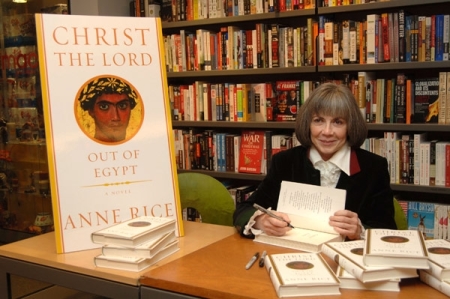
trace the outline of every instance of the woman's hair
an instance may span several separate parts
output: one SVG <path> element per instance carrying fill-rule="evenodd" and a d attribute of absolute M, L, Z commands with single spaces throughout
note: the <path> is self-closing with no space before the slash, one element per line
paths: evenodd
<path fill-rule="evenodd" d="M 317 115 L 339 117 L 343 119 L 347 122 L 347 141 L 350 147 L 358 147 L 363 144 L 367 136 L 367 125 L 357 104 L 355 98 L 350 90 L 347 86 L 330 83 L 324 83 L 315 89 L 300 108 L 296 118 L 295 132 L 297 138 L 303 146 L 310 147 L 312 144 L 310 133 L 310 127 L 313 117 Z"/>
<path fill-rule="evenodd" d="M 132 110 L 137 104 L 137 94 L 127 82 L 116 77 L 110 76 L 108 77 L 103 77 L 97 78 L 89 82 L 83 89 L 80 93 L 79 99 L 82 109 L 86 111 L 92 109 L 94 105 L 96 100 L 100 95 L 105 94 L 114 94 L 114 93 L 127 95 L 130 101 L 130 106 Z"/>

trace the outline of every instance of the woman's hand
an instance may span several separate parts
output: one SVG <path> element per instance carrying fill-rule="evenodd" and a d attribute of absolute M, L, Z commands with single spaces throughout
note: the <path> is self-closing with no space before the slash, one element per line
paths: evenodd
<path fill-rule="evenodd" d="M 270 216 L 266 214 L 263 214 L 255 218 L 255 224 L 253 227 L 261 230 L 268 235 L 277 236 L 281 236 L 285 235 L 287 231 L 291 230 L 291 229 L 286 222 L 277 219 Z M 291 221 L 287 215 L 283 213 L 275 211 L 271 211 L 276 215 L 281 217 L 290 223 Z"/>
<path fill-rule="evenodd" d="M 329 225 L 333 227 L 335 231 L 351 240 L 356 240 L 360 239 L 360 235 L 362 231 L 362 228 L 357 214 L 348 210 L 338 210 L 334 215 L 329 217 Z"/>

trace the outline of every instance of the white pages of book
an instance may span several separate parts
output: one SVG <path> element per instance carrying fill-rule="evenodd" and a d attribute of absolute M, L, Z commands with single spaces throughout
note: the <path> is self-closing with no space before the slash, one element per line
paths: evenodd
<path fill-rule="evenodd" d="M 333 227 L 329 226 L 329 217 L 339 210 L 345 209 L 346 194 L 345 190 L 292 182 L 284 181 L 282 183 L 278 202 L 277 211 L 288 214 L 291 220 L 291 224 L 295 227 L 299 227 L 303 229 L 308 229 L 333 234 L 337 234 Z"/>

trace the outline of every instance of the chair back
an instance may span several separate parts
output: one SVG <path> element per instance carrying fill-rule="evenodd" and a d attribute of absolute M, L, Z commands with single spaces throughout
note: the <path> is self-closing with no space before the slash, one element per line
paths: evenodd
<path fill-rule="evenodd" d="M 398 230 L 407 230 L 408 228 L 408 226 L 407 219 L 402 207 L 396 198 L 393 199 L 394 203 L 394 214 L 395 220 L 397 227 Z"/>
<path fill-rule="evenodd" d="M 231 226 L 233 225 L 232 216 L 235 209 L 234 201 L 226 187 L 219 181 L 211 176 L 199 173 L 179 173 L 178 178 L 181 207 L 183 209 L 190 207 L 191 208 L 195 208 L 199 213 L 203 222 L 207 223 Z"/>

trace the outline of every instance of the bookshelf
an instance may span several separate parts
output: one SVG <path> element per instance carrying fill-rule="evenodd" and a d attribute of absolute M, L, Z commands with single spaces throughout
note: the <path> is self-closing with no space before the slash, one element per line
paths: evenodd
<path fill-rule="evenodd" d="M 349 73 L 355 76 L 361 71 L 372 71 L 382 78 L 389 78 L 400 72 L 411 74 L 418 78 L 432 76 L 437 77 L 440 71 L 450 71 L 450 61 L 431 61 L 427 62 L 398 62 L 367 64 L 351 64 L 328 66 L 312 66 L 223 70 L 174 72 L 167 72 L 169 84 L 190 84 L 197 80 L 207 80 L 211 82 L 227 82 L 231 81 L 247 83 L 253 83 L 271 80 L 315 80 L 319 81 L 322 76 L 337 78 L 341 75 Z M 310 9 L 237 16 L 187 21 L 169 22 L 163 22 L 163 35 L 177 34 L 182 29 L 190 30 L 201 29 L 219 30 L 221 26 L 232 24 L 244 29 L 251 28 L 256 23 L 261 22 L 267 24 L 275 22 L 288 25 L 294 23 L 305 24 L 307 18 L 318 20 L 319 16 L 327 16 L 336 20 L 349 19 L 361 20 L 368 14 L 380 14 L 384 12 L 396 12 L 401 9 L 414 14 L 450 14 L 450 0 L 393 0 L 390 1 L 331 7 L 321 7 L 321 1 L 317 1 L 315 9 Z M 241 122 L 211 121 L 173 121 L 173 128 L 180 129 L 210 129 L 236 133 L 244 129 L 259 129 L 293 133 L 295 123 L 283 122 Z M 389 131 L 412 133 L 428 132 L 431 138 L 450 141 L 450 125 L 434 124 L 404 124 L 386 123 L 380 124 L 368 123 L 369 137 L 382 136 L 384 132 Z M 427 202 L 449 203 L 450 188 L 407 184 L 390 184 L 395 193 L 404 194 L 407 200 L 417 200 Z M 230 172 L 218 172 L 203 170 L 178 170 L 182 172 L 194 171 L 204 173 L 220 179 L 232 179 L 259 182 L 263 179 L 265 175 L 258 175 Z"/>

